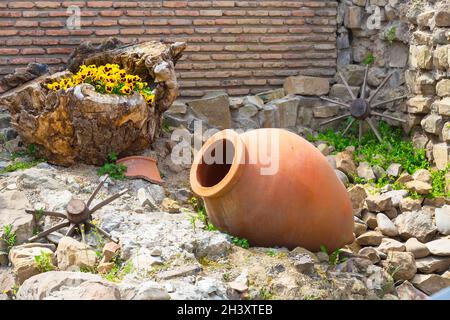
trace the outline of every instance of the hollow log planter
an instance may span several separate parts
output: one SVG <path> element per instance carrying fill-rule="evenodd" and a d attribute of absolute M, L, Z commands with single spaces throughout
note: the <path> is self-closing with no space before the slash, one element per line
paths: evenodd
<path fill-rule="evenodd" d="M 6 106 L 10 111 L 13 125 L 26 145 L 35 144 L 37 151 L 37 156 L 45 158 L 50 163 L 66 166 L 79 162 L 88 164 L 101 165 L 106 161 L 109 153 L 114 152 L 125 156 L 149 147 L 160 131 L 163 112 L 167 110 L 176 98 L 179 92 L 174 67 L 186 46 L 184 42 L 170 45 L 157 42 L 147 42 L 131 45 L 122 45 L 117 42 L 109 42 L 93 50 L 88 44 L 80 47 L 84 50 L 76 50 L 69 61 L 68 70 L 50 75 L 46 74 L 9 91 L 0 96 L 0 106 Z M 118 64 L 129 74 L 138 75 L 150 84 L 155 83 L 155 100 L 152 106 L 147 105 L 144 98 L 138 93 L 128 96 L 102 94 L 95 92 L 95 88 L 88 84 L 82 84 L 66 91 L 54 92 L 48 89 L 46 85 L 63 77 L 68 77 L 72 75 L 70 71 L 76 72 L 81 64 L 98 66 L 108 64 Z"/>
<path fill-rule="evenodd" d="M 296 134 L 280 129 L 258 129 L 241 134 L 228 130 L 221 131 L 210 138 L 196 155 L 190 174 L 190 183 L 193 191 L 204 199 L 206 210 L 212 224 L 220 230 L 241 238 L 248 239 L 251 245 L 268 247 L 283 246 L 292 249 L 298 246 L 303 247 L 315 252 L 320 251 L 322 244 L 330 252 L 354 241 L 353 218 L 351 203 L 346 189 L 324 157 L 314 146 Z"/>

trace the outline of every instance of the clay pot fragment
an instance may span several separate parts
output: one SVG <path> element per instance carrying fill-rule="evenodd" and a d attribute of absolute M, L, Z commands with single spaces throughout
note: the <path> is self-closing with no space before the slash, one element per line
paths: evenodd
<path fill-rule="evenodd" d="M 193 191 L 204 199 L 205 204 L 210 221 L 220 230 L 239 237 L 248 239 L 251 245 L 260 246 L 284 246 L 291 249 L 300 246 L 312 251 L 318 251 L 323 244 L 330 252 L 354 241 L 352 207 L 346 190 L 323 155 L 311 144 L 299 136 L 282 129 L 258 129 L 241 134 L 228 130 L 221 131 L 210 138 L 204 145 L 196 156 L 190 172 L 190 181 Z"/>

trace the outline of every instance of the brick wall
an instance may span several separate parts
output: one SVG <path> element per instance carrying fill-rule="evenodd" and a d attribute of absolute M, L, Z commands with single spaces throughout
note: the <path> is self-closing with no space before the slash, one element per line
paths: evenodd
<path fill-rule="evenodd" d="M 333 77 L 336 67 L 336 20 L 337 2 L 321 0 L 300 1 L 125 1 L 15 1 L 0 0 L 0 77 L 33 61 L 46 63 L 56 67 L 62 66 L 73 48 L 84 40 L 99 41 L 114 35 L 127 43 L 136 40 L 187 41 L 189 45 L 185 55 L 177 66 L 183 96 L 199 96 L 210 90 L 226 89 L 231 95 L 242 95 L 259 92 L 271 88 L 279 87 L 287 76 L 300 74 Z M 71 13 L 66 9 L 73 4 L 81 8 L 81 30 L 68 30 L 66 22 Z"/>

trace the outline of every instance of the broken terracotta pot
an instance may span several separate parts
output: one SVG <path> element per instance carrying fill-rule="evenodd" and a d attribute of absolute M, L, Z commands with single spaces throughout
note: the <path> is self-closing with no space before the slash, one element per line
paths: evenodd
<path fill-rule="evenodd" d="M 124 176 L 131 178 L 140 178 L 156 184 L 162 184 L 163 182 L 156 164 L 156 160 L 150 157 L 140 156 L 131 156 L 117 160 L 117 162 L 126 166 L 127 170 Z"/>
<path fill-rule="evenodd" d="M 203 198 L 210 221 L 220 230 L 241 238 L 248 239 L 252 246 L 284 246 L 291 249 L 299 246 L 318 252 L 323 244 L 330 252 L 354 241 L 352 207 L 347 191 L 323 155 L 310 143 L 297 135 L 282 129 L 258 129 L 241 134 L 228 130 L 221 131 L 210 138 L 204 145 L 196 156 L 190 172 L 190 181 L 193 191 Z"/>

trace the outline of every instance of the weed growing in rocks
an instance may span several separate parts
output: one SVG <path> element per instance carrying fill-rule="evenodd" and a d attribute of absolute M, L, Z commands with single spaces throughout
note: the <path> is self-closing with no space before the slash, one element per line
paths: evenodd
<path fill-rule="evenodd" d="M 110 272 L 105 275 L 104 276 L 105 279 L 111 282 L 120 282 L 125 276 L 133 271 L 133 266 L 131 260 L 125 263 L 119 256 L 120 255 L 116 255 L 112 258 L 112 262 L 115 263 Z"/>
<path fill-rule="evenodd" d="M 45 161 L 45 159 L 37 158 L 36 154 L 37 150 L 35 144 L 30 144 L 27 149 L 23 151 L 13 152 L 11 156 L 13 163 L 4 168 L 0 170 L 0 174 L 17 171 L 18 170 L 23 170 L 31 168 L 35 166 L 40 163 Z M 17 160 L 23 157 L 28 157 L 32 160 L 30 161 Z"/>
<path fill-rule="evenodd" d="M 34 257 L 37 265 L 38 270 L 41 272 L 46 272 L 51 271 L 55 269 L 55 267 L 52 262 L 52 258 L 50 253 L 42 251 L 41 251 L 40 255 Z"/>
<path fill-rule="evenodd" d="M 446 194 L 445 189 L 445 177 L 446 173 L 450 171 L 450 163 L 445 170 L 431 170 L 432 188 L 432 190 L 429 196 L 434 197 L 450 197 L 450 190 Z"/>
<path fill-rule="evenodd" d="M 241 247 L 245 249 L 248 249 L 250 246 L 249 241 L 247 239 L 239 238 L 240 237 L 231 236 L 232 243 L 237 246 Z"/>
<path fill-rule="evenodd" d="M 372 54 L 374 53 L 369 52 L 363 61 L 364 64 L 366 65 L 370 65 L 374 63 L 375 59 L 374 55 Z"/>
<path fill-rule="evenodd" d="M 206 209 L 201 199 L 195 198 L 197 197 L 192 197 L 189 201 L 189 202 L 197 213 L 196 215 L 191 215 L 190 221 L 195 231 L 197 221 L 201 221 L 204 225 L 204 228 L 208 231 L 216 231 L 217 229 L 211 222 L 210 224 L 207 214 Z"/>
<path fill-rule="evenodd" d="M 340 258 L 342 251 L 340 248 L 337 249 L 329 255 L 327 248 L 323 245 L 320 246 L 321 251 L 327 255 L 329 260 L 329 264 L 333 266 L 337 265 L 346 261 L 346 258 Z"/>
<path fill-rule="evenodd" d="M 13 228 L 12 224 L 8 224 L 8 225 L 3 226 L 3 234 L 1 238 L 2 241 L 6 244 L 8 253 L 11 249 L 11 248 L 15 246 L 17 241 L 16 237 L 16 233 L 12 231 L 12 227 Z"/>
<path fill-rule="evenodd" d="M 390 43 L 392 44 L 396 38 L 396 36 L 397 28 L 393 26 L 387 31 L 385 35 L 385 39 Z"/>
<path fill-rule="evenodd" d="M 108 154 L 107 161 L 103 166 L 98 169 L 97 174 L 100 176 L 104 176 L 102 175 L 108 174 L 111 179 L 116 180 L 122 180 L 125 178 L 125 174 L 127 170 L 126 166 L 122 164 L 118 164 L 114 163 L 116 162 L 118 158 L 116 152 L 112 152 Z"/>
<path fill-rule="evenodd" d="M 400 163 L 405 170 L 411 174 L 420 169 L 429 169 L 430 166 L 426 158 L 425 150 L 415 148 L 410 140 L 403 140 L 403 135 L 400 128 L 392 128 L 387 123 L 382 121 L 379 126 L 379 130 L 382 138 L 381 144 L 371 130 L 363 136 L 360 144 L 354 130 L 346 137 L 342 136 L 341 132 L 336 132 L 331 129 L 327 131 L 319 133 L 317 137 L 307 137 L 311 140 L 316 141 L 323 141 L 333 146 L 338 153 L 350 146 L 356 147 L 356 158 L 357 162 L 364 161 L 368 162 L 371 166 L 378 165 L 385 169 L 392 163 Z"/>

